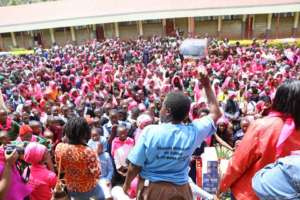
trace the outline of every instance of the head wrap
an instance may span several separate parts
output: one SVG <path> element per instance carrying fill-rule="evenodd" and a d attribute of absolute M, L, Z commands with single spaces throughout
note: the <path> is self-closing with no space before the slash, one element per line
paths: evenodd
<path fill-rule="evenodd" d="M 44 155 L 46 151 L 47 150 L 45 146 L 36 142 L 31 142 L 26 146 L 24 154 L 24 160 L 29 163 L 33 165 L 36 165 L 40 163 L 43 159 Z"/>
<path fill-rule="evenodd" d="M 137 119 L 137 126 L 142 129 L 147 125 L 147 124 L 152 123 L 153 120 L 151 116 L 147 114 L 141 114 Z"/>
<path fill-rule="evenodd" d="M 281 130 L 281 132 L 279 136 L 279 138 L 276 145 L 276 157 L 278 158 L 282 152 L 282 146 L 284 143 L 294 131 L 296 126 L 293 118 L 289 116 L 287 117 L 285 117 L 283 113 L 273 111 L 273 112 L 270 113 L 269 116 L 274 117 L 279 117 L 283 119 L 284 120 L 284 124 Z"/>
<path fill-rule="evenodd" d="M 30 126 L 26 125 L 22 125 L 19 130 L 19 135 L 21 136 L 25 135 L 29 133 L 32 133 L 33 132 Z"/>
<path fill-rule="evenodd" d="M 217 121 L 217 125 L 224 124 L 226 126 L 228 126 L 229 122 L 227 118 L 223 117 L 222 117 Z"/>

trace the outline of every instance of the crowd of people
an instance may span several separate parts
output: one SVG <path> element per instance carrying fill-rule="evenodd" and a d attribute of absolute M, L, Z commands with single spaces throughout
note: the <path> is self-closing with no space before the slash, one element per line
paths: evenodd
<path fill-rule="evenodd" d="M 283 199 L 283 193 L 273 191 L 271 183 L 266 187 L 261 179 L 265 178 L 270 181 L 272 177 L 264 167 L 268 165 L 272 170 L 282 162 L 274 163 L 278 158 L 289 156 L 291 152 L 299 148 L 300 138 L 296 133 L 299 127 L 300 77 L 300 48 L 293 44 L 279 48 L 268 45 L 268 41 L 259 44 L 255 39 L 250 46 L 241 46 L 238 42 L 231 46 L 226 38 L 222 41 L 208 38 L 208 54 L 198 59 L 184 58 L 179 49 L 184 38 L 178 37 L 171 38 L 155 36 L 148 40 L 140 39 L 129 41 L 123 41 L 119 39 L 108 39 L 102 42 L 92 41 L 82 45 L 68 44 L 62 47 L 55 44 L 49 49 L 36 48 L 34 54 L 17 56 L 8 55 L 0 57 L 0 82 L 1 88 L 0 105 L 0 171 L 2 175 L 0 182 L 0 199 L 15 200 L 31 199 L 36 200 L 44 200 L 71 197 L 75 199 L 136 199 L 192 199 L 199 195 L 205 199 L 216 199 L 220 197 L 208 194 L 195 186 L 195 158 L 199 158 L 205 146 L 222 146 L 234 152 L 226 173 L 220 182 L 220 193 L 231 190 L 233 199 L 243 200 L 262 199 Z M 287 194 L 292 187 L 286 189 Z"/>

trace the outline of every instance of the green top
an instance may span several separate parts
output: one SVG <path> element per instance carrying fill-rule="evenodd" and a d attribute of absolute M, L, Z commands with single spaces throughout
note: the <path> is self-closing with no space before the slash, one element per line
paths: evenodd
<path fill-rule="evenodd" d="M 20 127 L 18 123 L 14 121 L 12 121 L 11 127 L 9 131 L 8 129 L 8 136 L 12 142 L 14 140 L 18 137 L 19 131 L 19 129 Z"/>

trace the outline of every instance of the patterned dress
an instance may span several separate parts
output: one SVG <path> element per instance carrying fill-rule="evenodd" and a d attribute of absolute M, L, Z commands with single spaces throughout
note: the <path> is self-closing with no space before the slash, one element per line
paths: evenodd
<path fill-rule="evenodd" d="M 76 145 L 61 143 L 57 145 L 55 151 L 56 161 L 58 164 L 61 158 L 61 169 L 65 174 L 64 178 L 66 182 L 67 190 L 74 192 L 87 192 L 91 190 L 96 186 L 98 179 L 100 175 L 100 168 L 97 153 L 87 146 L 83 145 Z"/>

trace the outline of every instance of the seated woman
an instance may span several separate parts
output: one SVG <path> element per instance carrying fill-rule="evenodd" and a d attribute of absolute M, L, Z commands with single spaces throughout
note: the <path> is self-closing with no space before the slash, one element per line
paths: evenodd
<path fill-rule="evenodd" d="M 224 117 L 222 118 L 220 118 L 217 122 L 217 130 L 216 134 L 212 136 L 212 143 L 214 146 L 217 142 L 218 143 L 222 146 L 223 146 L 230 150 L 233 150 L 233 138 L 232 133 L 230 129 L 230 125 L 231 125 L 228 120 Z"/>
<path fill-rule="evenodd" d="M 98 181 L 100 174 L 100 168 L 98 159 L 98 155 L 91 148 L 87 146 L 87 141 L 90 139 L 91 135 L 90 129 L 85 119 L 81 117 L 75 117 L 70 119 L 69 119 L 67 123 L 64 128 L 64 134 L 67 138 L 67 143 L 61 143 L 57 145 L 55 150 L 56 160 L 57 163 L 61 162 L 61 169 L 65 174 L 64 178 L 66 182 L 66 186 L 69 192 L 70 197 L 75 199 L 86 200 L 93 198 L 97 200 L 104 199 L 104 196 L 100 186 L 99 187 Z"/>

